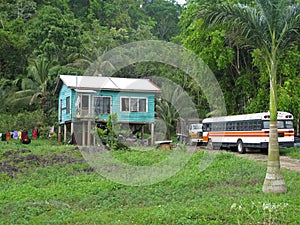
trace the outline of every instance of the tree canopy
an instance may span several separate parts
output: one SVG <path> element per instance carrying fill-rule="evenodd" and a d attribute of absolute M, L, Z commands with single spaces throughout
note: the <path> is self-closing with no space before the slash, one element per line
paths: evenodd
<path fill-rule="evenodd" d="M 256 11 L 250 11 L 258 6 L 255 1 L 243 0 L 218 1 L 212 0 L 188 0 L 182 7 L 173 0 L 68 0 L 64 1 L 58 0 L 9 0 L 0 2 L 0 97 L 3 103 L 0 113 L 9 114 L 16 112 L 43 110 L 45 114 L 55 114 L 57 106 L 57 97 L 52 94 L 59 74 L 72 74 L 83 75 L 87 67 L 104 53 L 120 45 L 141 40 L 160 40 L 173 42 L 181 45 L 197 54 L 211 69 L 219 82 L 225 98 L 228 114 L 235 114 L 265 111 L 269 109 L 269 77 L 267 72 L 271 69 L 264 62 L 263 58 L 268 56 L 260 47 L 266 44 L 258 42 L 257 38 L 265 38 L 265 32 L 254 34 L 243 35 L 247 39 L 248 47 L 242 44 L 247 42 L 239 34 L 246 34 L 246 26 L 239 26 L 240 30 L 234 30 L 224 25 L 209 27 L 202 26 L 204 21 L 199 15 L 199 11 L 203 10 L 203 4 L 207 9 L 220 3 L 229 7 L 241 6 L 240 17 L 247 11 L 248 15 L 259 18 L 261 10 L 273 8 L 266 4 L 274 4 L 280 1 L 267 1 Z M 300 104 L 299 81 L 299 30 L 291 35 L 285 35 L 286 40 L 282 41 L 280 33 L 276 34 L 280 43 L 278 41 L 277 80 L 277 109 L 291 112 L 295 117 L 295 123 L 299 118 Z M 192 98 L 198 111 L 200 119 L 206 117 L 210 110 L 204 94 L 200 88 L 195 86 L 192 81 L 184 72 L 170 66 L 155 62 L 144 62 L 126 67 L 114 74 L 116 76 L 138 77 L 151 76 L 164 76 L 181 86 Z M 42 59 L 51 63 L 47 69 L 46 81 L 47 85 L 42 86 L 43 82 L 37 79 L 32 70 Z M 282 15 L 279 20 L 274 19 L 269 22 L 269 26 L 276 24 L 284 26 L 283 21 L 289 18 L 294 18 L 291 11 L 284 13 L 284 7 L 280 7 L 269 15 Z M 11 104 L 16 95 L 30 90 L 32 92 L 22 104 Z M 282 4 L 296 7 L 294 3 L 300 1 L 292 1 L 284 0 Z M 288 48 L 284 45 L 291 37 L 294 41 Z M 257 20 L 253 25 L 258 27 L 262 25 L 263 20 Z M 37 97 L 33 104 L 29 105 L 32 95 Z M 284 32 L 291 31 L 293 27 L 286 26 Z M 48 122 L 52 124 L 57 122 L 54 115 L 53 120 Z M 46 96 L 46 108 L 42 96 Z M 214 17 L 216 23 L 222 18 Z M 246 3 L 250 8 L 242 8 Z M 210 17 L 211 23 L 214 18 Z"/>
<path fill-rule="evenodd" d="M 283 177 L 280 171 L 279 149 L 277 123 L 277 78 L 278 64 L 289 49 L 294 47 L 298 40 L 300 27 L 300 4 L 289 5 L 288 2 L 281 0 L 256 0 L 254 7 L 244 4 L 219 4 L 212 6 L 205 4 L 201 6 L 199 13 L 205 27 L 224 25 L 233 44 L 243 48 L 259 51 L 262 61 L 264 69 L 260 72 L 269 77 L 269 100 L 270 122 L 268 153 L 268 167 L 263 189 L 264 192 L 280 193 L 288 191 L 287 190 Z"/>

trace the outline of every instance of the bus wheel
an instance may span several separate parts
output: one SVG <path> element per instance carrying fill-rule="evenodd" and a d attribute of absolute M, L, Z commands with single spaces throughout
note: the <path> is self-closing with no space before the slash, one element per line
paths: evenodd
<path fill-rule="evenodd" d="M 209 139 L 207 145 L 208 149 L 212 150 L 213 148 L 213 143 L 211 139 Z"/>
<path fill-rule="evenodd" d="M 245 146 L 244 148 L 242 140 L 238 140 L 237 145 L 237 150 L 240 154 L 244 154 L 246 151 L 245 150 Z"/>

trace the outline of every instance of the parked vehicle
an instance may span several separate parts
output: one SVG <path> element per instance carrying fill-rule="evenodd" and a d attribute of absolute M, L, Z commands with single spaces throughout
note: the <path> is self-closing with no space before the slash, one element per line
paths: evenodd
<path fill-rule="evenodd" d="M 294 146 L 296 147 L 300 147 L 300 137 L 299 136 L 295 136 L 294 139 Z"/>
<path fill-rule="evenodd" d="M 258 113 L 239 115 L 207 118 L 203 120 L 203 141 L 207 144 L 209 148 L 236 148 L 239 153 L 245 153 L 246 148 L 257 148 L 264 149 L 268 148 L 269 140 L 270 114 L 269 111 L 264 113 Z M 290 147 L 294 146 L 294 138 L 293 115 L 287 112 L 277 112 L 278 130 L 278 139 L 280 147 Z"/>
<path fill-rule="evenodd" d="M 203 143 L 203 124 L 191 124 L 189 127 L 189 141 L 191 145 L 198 145 Z"/>

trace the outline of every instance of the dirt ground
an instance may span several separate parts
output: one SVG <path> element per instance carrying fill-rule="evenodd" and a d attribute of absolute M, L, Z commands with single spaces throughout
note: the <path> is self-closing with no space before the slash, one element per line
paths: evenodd
<path fill-rule="evenodd" d="M 291 170 L 298 172 L 300 172 L 300 160 L 294 159 L 287 156 L 280 156 L 280 162 L 281 168 L 283 168 Z M 240 157 L 249 158 L 254 160 L 259 161 L 266 163 L 268 158 L 267 154 L 262 153 L 258 152 L 248 152 L 244 154 L 240 154 L 236 152 L 231 152 L 234 154 Z"/>
<path fill-rule="evenodd" d="M 45 167 L 50 166 L 55 164 L 63 166 L 70 164 L 77 164 L 75 163 L 81 164 L 85 162 L 85 160 L 77 156 L 72 154 L 72 152 L 66 153 L 70 155 L 57 154 L 51 150 L 48 151 L 48 153 L 53 152 L 48 155 L 40 155 L 32 154 L 31 150 L 22 149 L 20 150 L 10 150 L 6 151 L 0 155 L 0 180 L 2 173 L 6 174 L 10 177 L 15 177 L 18 173 L 23 173 L 31 169 L 38 167 Z M 89 172 L 91 168 L 87 168 L 82 172 Z"/>
<path fill-rule="evenodd" d="M 251 151 L 248 151 L 244 154 L 239 154 L 241 153 L 230 151 L 226 151 L 229 153 L 231 153 L 239 157 L 247 158 L 265 163 L 267 164 L 268 157 L 267 153 L 263 153 L 259 150 L 255 151 L 255 150 Z M 291 170 L 298 172 L 300 172 L 300 160 L 291 158 L 292 157 L 284 156 L 280 156 L 280 162 L 281 168 L 283 168 Z M 209 150 L 205 147 L 201 146 L 199 149 L 211 151 L 213 150 Z M 215 150 L 218 151 L 220 150 Z"/>
<path fill-rule="evenodd" d="M 44 167 L 55 164 L 60 164 L 63 166 L 67 164 L 71 164 L 78 163 L 80 164 L 85 162 L 84 159 L 74 155 L 63 155 L 51 154 L 47 156 L 38 155 L 32 154 L 31 150 L 27 150 L 10 150 L 3 153 L 0 157 L 0 174 L 4 173 L 11 177 L 15 177 L 18 173 L 22 173 L 29 169 L 29 168 L 38 166 L 40 167 Z M 287 156 L 281 156 L 280 158 L 281 168 L 284 168 L 298 172 L 300 172 L 300 160 L 294 159 Z M 244 154 L 240 154 L 236 152 L 228 151 L 230 153 L 234 154 L 239 157 L 247 158 L 262 162 L 263 163 L 267 163 L 267 154 L 259 152 L 248 152 Z M 93 168 L 86 168 L 84 172 L 91 172 Z M 208 150 L 202 147 L 196 149 Z"/>

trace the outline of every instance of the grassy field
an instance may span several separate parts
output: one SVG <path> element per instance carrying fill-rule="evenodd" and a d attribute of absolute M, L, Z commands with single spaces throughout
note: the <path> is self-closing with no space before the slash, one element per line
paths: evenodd
<path fill-rule="evenodd" d="M 262 194 L 262 186 L 266 170 L 265 164 L 234 156 L 223 151 L 218 154 L 210 166 L 200 173 L 199 163 L 204 154 L 201 150 L 194 153 L 189 161 L 176 175 L 156 184 L 145 186 L 128 186 L 116 183 L 105 178 L 93 170 L 74 146 L 59 145 L 55 142 L 47 140 L 37 140 L 28 145 L 22 145 L 15 141 L 5 142 L 0 142 L 0 224 L 135 224 L 259 224 L 298 224 L 300 220 L 300 173 L 282 169 L 288 189 L 288 194 Z M 154 149 L 150 151 L 115 151 L 110 153 L 116 158 L 132 165 L 150 165 L 163 160 L 169 155 L 170 151 Z M 300 154 L 300 148 L 284 149 L 284 154 L 297 158 Z"/>
<path fill-rule="evenodd" d="M 280 154 L 283 156 L 288 156 L 292 158 L 299 159 L 300 161 L 300 147 L 296 147 L 292 148 L 284 148 L 280 150 Z"/>

